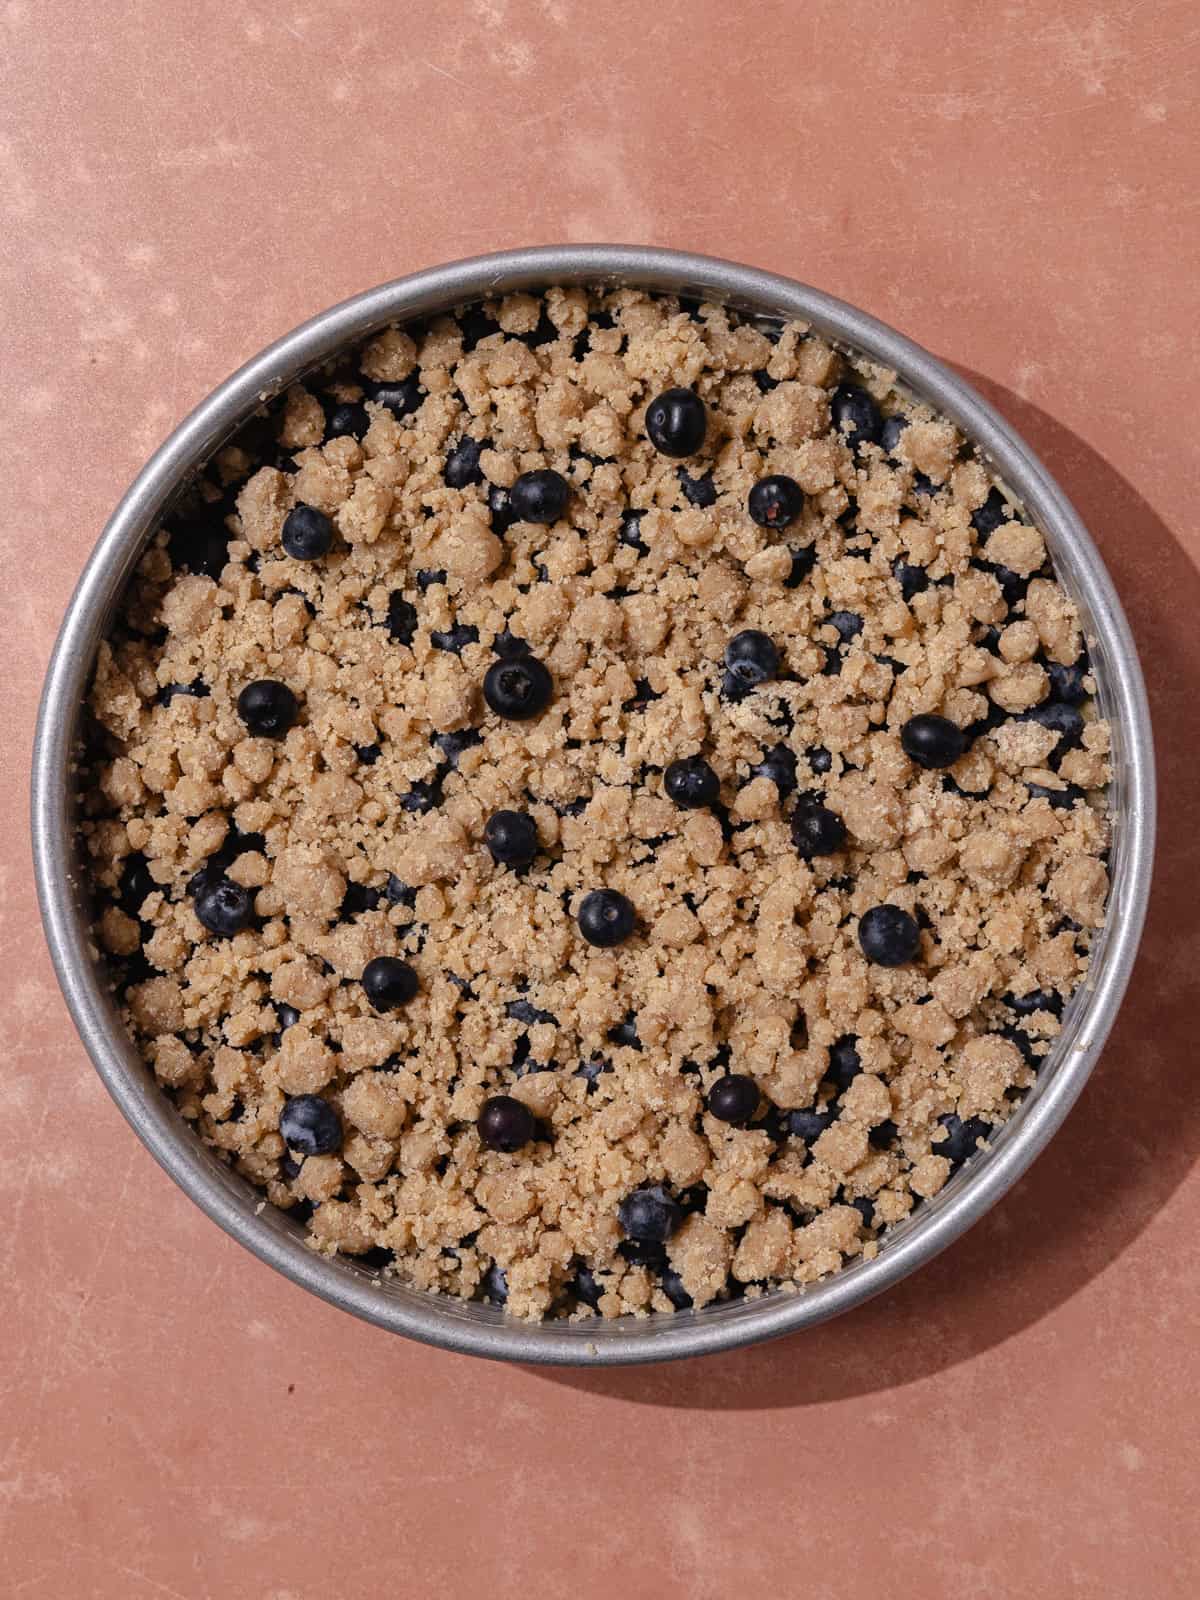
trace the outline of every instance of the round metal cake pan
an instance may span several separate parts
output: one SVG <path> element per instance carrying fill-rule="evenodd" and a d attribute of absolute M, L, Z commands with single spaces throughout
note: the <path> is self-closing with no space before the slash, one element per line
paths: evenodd
<path fill-rule="evenodd" d="M 723 260 L 653 248 L 580 245 L 523 249 L 445 264 L 374 288 L 319 314 L 263 351 L 217 388 L 170 436 L 131 485 L 103 532 L 69 604 L 46 675 L 33 757 L 32 830 L 37 885 L 47 940 L 67 1005 L 95 1067 L 129 1123 L 159 1164 L 214 1221 L 271 1267 L 329 1302 L 383 1328 L 454 1351 L 520 1362 L 572 1365 L 632 1364 L 714 1353 L 795 1332 L 843 1312 L 890 1287 L 946 1247 L 995 1204 L 1047 1144 L 1081 1091 L 1111 1028 L 1134 963 L 1149 893 L 1154 835 L 1154 762 L 1148 706 L 1133 639 L 1109 575 L 1077 512 L 1032 450 L 971 386 L 928 352 L 868 314 L 802 283 Z M 404 1288 L 342 1258 L 326 1259 L 307 1248 L 302 1230 L 206 1148 L 161 1092 L 119 1018 L 97 958 L 75 836 L 73 764 L 81 712 L 97 650 L 144 544 L 193 472 L 267 399 L 307 371 L 392 322 L 429 315 L 471 300 L 554 284 L 628 285 L 714 299 L 755 315 L 804 319 L 829 338 L 895 370 L 904 385 L 948 415 L 977 446 L 1045 534 L 1061 581 L 1080 606 L 1114 746 L 1112 885 L 1107 923 L 1096 943 L 1088 981 L 1068 1007 L 1062 1032 L 1030 1093 L 988 1149 L 958 1171 L 941 1193 L 883 1236 L 878 1256 L 804 1289 L 669 1315 L 579 1323 L 523 1324 L 495 1308 Z"/>

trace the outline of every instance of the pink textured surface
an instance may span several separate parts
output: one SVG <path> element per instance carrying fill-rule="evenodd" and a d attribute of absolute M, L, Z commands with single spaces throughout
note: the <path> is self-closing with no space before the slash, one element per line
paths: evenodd
<path fill-rule="evenodd" d="M 2 935 L 4 951 L 0 1270 L 0 1589 L 17 1597 L 320 1599 L 337 1594 L 723 1596 L 739 1590 L 815 1597 L 1193 1596 L 1200 1587 L 1193 1505 L 1197 1365 L 1195 1020 L 1199 810 L 1194 763 L 1200 636 L 1195 309 L 1198 14 L 1188 0 L 1099 8 L 1085 0 L 972 4 L 677 0 L 474 0 L 431 6 L 195 0 L 188 7 L 9 0 L 0 10 L 7 87 L 0 141 L 5 411 Z M 881 1303 L 788 1343 L 683 1367 L 578 1377 L 493 1368 L 394 1341 L 307 1298 L 229 1243 L 156 1169 L 106 1099 L 67 1020 L 38 934 L 26 845 L 25 764 L 40 678 L 63 604 L 106 514 L 151 447 L 234 364 L 309 313 L 375 281 L 466 252 L 553 240 L 624 239 L 712 251 L 799 276 L 874 310 L 963 369 L 1035 443 L 1090 522 L 1128 605 L 1151 682 L 1163 777 L 1161 872 L 1132 996 L 1086 1097 L 1034 1172 L 965 1241 Z"/>

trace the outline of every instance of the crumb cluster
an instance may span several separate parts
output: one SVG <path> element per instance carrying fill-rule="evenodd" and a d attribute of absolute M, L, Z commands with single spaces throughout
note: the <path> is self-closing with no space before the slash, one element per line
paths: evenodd
<path fill-rule="evenodd" d="M 81 805 L 98 934 L 131 1031 L 181 1114 L 274 1204 L 305 1220 L 314 1249 L 353 1255 L 423 1289 L 500 1303 L 522 1318 L 663 1311 L 811 1281 L 877 1249 L 880 1232 L 934 1193 L 1013 1110 L 1052 1043 L 1106 907 L 1108 746 L 1076 610 L 1055 580 L 1043 541 L 950 423 L 897 389 L 893 374 L 840 352 L 801 323 L 762 326 L 723 309 L 640 292 L 550 288 L 386 332 L 269 405 L 222 451 L 146 550 L 94 673 Z M 481 693 L 490 665 L 525 654 L 543 663 L 554 685 L 546 709 L 523 721 L 496 715 Z M 676 386 L 704 401 L 704 442 L 681 461 L 646 438 L 646 406 Z M 863 954 L 859 920 L 876 905 L 900 907 L 921 929 L 916 958 L 886 967 Z M 926 770 L 904 753 L 900 730 L 929 713 L 964 731 L 965 752 L 948 768 Z M 637 913 L 634 934 L 609 949 L 587 942 L 576 920 L 586 894 L 617 890 Z M 549 468 L 567 482 L 567 506 L 549 525 L 516 519 L 510 492 L 521 475 Z M 735 694 L 723 663 L 731 638 L 752 629 L 779 654 L 777 675 Z M 315 1155 L 285 1144 L 280 1117 L 302 1095 L 326 1104 L 337 1147 Z M 485 1103 L 505 1094 L 529 1110 L 535 1133 L 519 1150 L 488 1148 L 477 1125 Z M 260 679 L 287 686 L 296 715 L 281 734 L 251 732 L 238 698 Z M 533 819 L 537 854 L 518 868 L 492 859 L 483 830 L 500 809 Z M 664 791 L 664 769 L 696 755 L 718 775 L 719 800 L 685 810 Z M 817 801 L 842 821 L 842 848 L 806 858 L 793 843 L 792 811 Z M 803 510 L 781 529 L 748 514 L 749 491 L 768 474 L 795 480 Z M 412 999 L 380 1011 L 361 980 L 378 957 L 400 958 L 417 976 Z M 333 542 L 314 560 L 286 553 L 283 524 L 298 505 L 329 519 Z M 754 1079 L 760 1104 L 739 1126 L 712 1114 L 709 1093 L 730 1073 Z M 251 911 L 238 932 L 215 933 L 197 917 L 198 894 L 218 882 Z M 672 1212 L 666 1239 L 632 1237 L 622 1207 L 645 1190 Z"/>

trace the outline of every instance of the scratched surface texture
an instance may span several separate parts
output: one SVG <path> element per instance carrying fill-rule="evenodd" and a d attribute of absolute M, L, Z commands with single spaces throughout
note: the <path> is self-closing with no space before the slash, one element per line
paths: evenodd
<path fill-rule="evenodd" d="M 28 1600 L 323 1600 L 340 1595 L 722 1597 L 740 1590 L 824 1599 L 1193 1596 L 1200 1588 L 1195 1527 L 1197 1356 L 1195 1035 L 1200 864 L 1195 754 L 1200 663 L 1195 264 L 1200 16 L 1187 0 L 880 6 L 853 0 L 607 0 L 456 0 L 455 4 L 194 0 L 188 6 L 12 0 L 0 6 L 4 481 L 0 788 L 4 1054 L 0 1075 L 0 1594 Z M 1161 751 L 1163 845 L 1148 935 L 1128 1005 L 1090 1088 L 1059 1139 L 1007 1201 L 933 1267 L 856 1315 L 790 1342 L 679 1368 L 580 1377 L 502 1369 L 408 1346 L 307 1298 L 229 1243 L 154 1167 L 106 1099 L 69 1025 L 40 942 L 28 863 L 25 772 L 39 682 L 63 604 L 107 512 L 156 441 L 243 357 L 315 310 L 373 282 L 447 258 L 500 246 L 607 238 L 708 250 L 802 277 L 872 309 L 965 371 L 1044 454 L 1088 519 L 1125 597 L 1147 665 Z"/>

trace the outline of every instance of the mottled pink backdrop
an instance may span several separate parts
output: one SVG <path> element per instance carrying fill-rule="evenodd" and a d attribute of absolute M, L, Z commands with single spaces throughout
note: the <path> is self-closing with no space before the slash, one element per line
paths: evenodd
<path fill-rule="evenodd" d="M 5 1066 L 0 1071 L 0 1591 L 27 1600 L 313 1600 L 385 1595 L 721 1600 L 738 1592 L 833 1600 L 1195 1596 L 1200 1585 L 1195 1528 L 1197 1353 L 1196 1045 L 1200 811 L 1194 777 L 1200 675 L 1196 300 L 1199 13 L 1185 0 L 1101 6 L 1079 0 L 881 6 L 856 0 L 460 1 L 456 3 L 9 0 L 1 6 L 0 237 L 4 291 L 4 766 L 0 774 Z M 1089 520 L 1124 594 L 1147 664 L 1161 753 L 1163 844 L 1150 930 L 1122 1022 L 1078 1110 L 1034 1171 L 965 1241 L 883 1301 L 791 1342 L 682 1367 L 572 1377 L 494 1367 L 424 1350 L 355 1323 L 279 1280 L 222 1236 L 156 1169 L 106 1099 L 65 1016 L 38 933 L 27 849 L 26 759 L 42 667 L 75 575 L 120 491 L 163 434 L 244 356 L 322 306 L 384 278 L 468 252 L 556 239 L 651 242 L 728 255 L 809 280 L 880 314 L 969 374 L 1045 455 Z"/>

